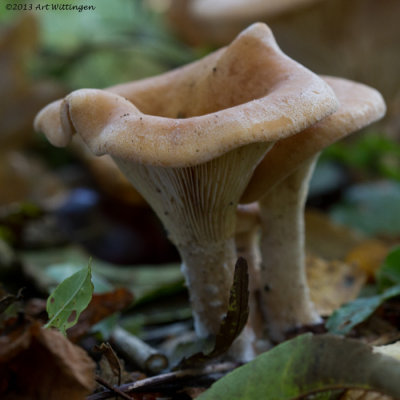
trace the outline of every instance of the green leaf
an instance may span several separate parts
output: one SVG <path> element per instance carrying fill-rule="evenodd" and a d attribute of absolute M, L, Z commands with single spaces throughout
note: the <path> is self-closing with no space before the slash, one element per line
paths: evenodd
<path fill-rule="evenodd" d="M 326 328 L 332 333 L 344 335 L 348 333 L 357 325 L 369 318 L 376 310 L 376 309 L 386 301 L 392 298 L 400 295 L 400 285 L 389 288 L 379 295 L 363 298 L 359 298 L 342 306 L 342 307 L 334 311 L 334 312 L 326 322 Z"/>
<path fill-rule="evenodd" d="M 378 287 L 381 291 L 389 287 L 396 285 L 400 285 L 400 246 L 394 247 L 387 256 L 377 274 L 377 281 Z"/>
<path fill-rule="evenodd" d="M 382 134 L 376 133 L 371 133 L 363 135 L 357 140 L 350 143 L 338 142 L 324 150 L 322 158 L 325 160 L 332 160 L 339 161 L 353 168 L 360 169 L 370 174 L 376 174 L 393 179 L 400 180 L 400 145 L 395 141 Z"/>
<path fill-rule="evenodd" d="M 227 313 L 222 322 L 213 347 L 211 351 L 206 353 L 200 352 L 182 360 L 176 368 L 185 368 L 204 363 L 209 361 L 227 352 L 233 342 L 239 335 L 245 326 L 248 318 L 249 312 L 248 302 L 249 298 L 248 283 L 249 285 L 248 266 L 246 260 L 240 256 L 235 265 L 234 279 L 230 294 L 228 309 Z"/>
<path fill-rule="evenodd" d="M 256 399 L 271 400 L 287 400 L 303 398 L 308 395 L 321 392 L 342 389 L 360 389 L 376 391 L 386 394 L 395 398 L 400 398 L 400 387 L 398 380 L 400 373 L 400 362 L 391 357 L 372 352 L 369 346 L 358 341 L 329 335 L 317 335 L 305 334 L 282 344 L 263 354 L 247 364 L 236 369 L 215 383 L 206 391 L 196 398 L 200 400 L 252 400 Z"/>
<path fill-rule="evenodd" d="M 44 326 L 47 328 L 53 326 L 60 330 L 65 336 L 67 329 L 75 325 L 81 313 L 88 305 L 92 297 L 93 289 L 93 285 L 91 279 L 91 266 L 89 261 L 88 266 L 75 273 L 60 283 L 49 297 L 47 301 L 47 310 L 49 317 L 49 322 Z"/>
<path fill-rule="evenodd" d="M 334 312 L 326 322 L 326 326 L 329 332 L 337 334 L 347 334 L 357 325 L 363 322 L 373 314 L 379 306 L 389 299 L 400 295 L 400 246 L 397 246 L 389 253 L 384 262 L 377 275 L 377 282 L 380 293 L 372 296 L 364 297 L 359 298 L 342 306 Z"/>

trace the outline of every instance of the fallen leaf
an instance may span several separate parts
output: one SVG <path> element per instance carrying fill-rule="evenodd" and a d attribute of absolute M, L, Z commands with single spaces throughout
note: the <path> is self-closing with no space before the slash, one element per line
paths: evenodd
<path fill-rule="evenodd" d="M 95 346 L 95 350 L 101 353 L 102 357 L 99 363 L 100 369 L 102 374 L 101 377 L 106 380 L 109 384 L 118 386 L 122 384 L 121 380 L 123 369 L 122 364 L 112 347 L 109 343 L 103 343 L 99 346 Z"/>
<path fill-rule="evenodd" d="M 349 390 L 344 393 L 338 400 L 396 400 L 392 398 L 394 397 L 387 396 L 380 393 L 367 392 L 362 390 Z"/>
<path fill-rule="evenodd" d="M 363 389 L 387 394 L 396 398 L 400 398 L 400 387 L 397 380 L 400 375 L 400 362 L 391 357 L 372 352 L 371 347 L 358 341 L 327 335 L 312 336 L 311 334 L 305 334 L 294 339 L 283 343 L 262 354 L 252 361 L 228 374 L 216 382 L 206 391 L 196 399 L 201 400 L 251 400 L 255 399 L 278 400 L 289 400 L 303 398 L 308 395 L 326 391 L 342 389 Z"/>
<path fill-rule="evenodd" d="M 377 309 L 380 306 L 386 301 L 392 298 L 400 295 L 400 285 L 396 285 L 386 290 L 380 294 L 368 297 L 359 298 L 342 306 L 342 307 L 336 310 L 327 321 L 326 324 L 327 329 L 332 333 L 344 335 L 349 333 L 354 327 L 368 319 Z"/>
<path fill-rule="evenodd" d="M 350 332 L 352 328 L 364 321 L 372 315 L 378 307 L 391 298 L 396 297 L 400 295 L 400 245 L 392 249 L 385 259 L 381 268 L 377 273 L 377 281 L 378 293 L 372 296 L 359 298 L 344 305 L 332 314 L 326 323 L 326 326 L 330 332 L 338 334 L 346 334 Z"/>
<path fill-rule="evenodd" d="M 347 254 L 356 246 L 362 243 L 365 238 L 362 234 L 346 226 L 333 221 L 329 216 L 321 212 L 313 210 L 307 210 L 305 214 L 306 238 L 306 247 L 307 251 L 320 257 L 327 260 L 344 260 Z"/>
<path fill-rule="evenodd" d="M 0 314 L 7 310 L 8 307 L 16 302 L 20 301 L 23 298 L 22 293 L 23 289 L 20 289 L 17 294 L 18 295 L 7 294 L 4 296 L 0 297 Z"/>
<path fill-rule="evenodd" d="M 308 254 L 306 260 L 306 269 L 308 285 L 309 285 L 311 298 L 321 316 L 329 316 L 335 310 L 344 304 L 358 297 L 361 289 L 365 282 L 366 274 L 354 265 L 338 261 L 327 261 L 312 255 Z"/>
<path fill-rule="evenodd" d="M 130 291 L 124 288 L 119 288 L 111 292 L 98 294 L 93 294 L 92 298 L 87 308 L 81 314 L 76 325 L 68 329 L 67 333 L 69 340 L 76 341 L 87 333 L 88 333 L 92 326 L 113 314 L 126 308 L 132 304 L 134 298 Z"/>
<path fill-rule="evenodd" d="M 95 386 L 94 377 L 94 363 L 89 357 L 84 350 L 74 345 L 59 332 L 52 329 L 43 329 L 38 322 L 28 323 L 6 335 L 0 335 L 0 396 L 2 400 L 16 399 L 45 400 L 51 399 L 64 400 L 84 400 L 87 395 L 91 393 Z"/>
<path fill-rule="evenodd" d="M 345 262 L 347 263 L 356 265 L 363 271 L 367 274 L 367 278 L 369 281 L 373 281 L 376 273 L 390 250 L 390 246 L 386 244 L 382 241 L 377 239 L 368 239 L 353 247 L 345 257 Z"/>

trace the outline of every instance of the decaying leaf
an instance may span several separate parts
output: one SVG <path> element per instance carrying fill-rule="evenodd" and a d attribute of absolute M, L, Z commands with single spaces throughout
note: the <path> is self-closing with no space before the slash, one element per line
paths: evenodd
<path fill-rule="evenodd" d="M 340 397 L 336 400 L 396 400 L 392 398 L 394 397 L 387 396 L 380 393 L 368 392 L 361 390 L 348 390 Z"/>
<path fill-rule="evenodd" d="M 330 332 L 338 334 L 346 334 L 350 332 L 352 328 L 364 321 L 372 315 L 376 309 L 386 301 L 392 298 L 400 295 L 400 247 L 395 247 L 387 256 L 381 268 L 377 274 L 377 282 L 380 293 L 373 296 L 359 298 L 344 305 L 335 311 L 327 321 L 326 326 Z"/>
<path fill-rule="evenodd" d="M 377 272 L 388 253 L 390 249 L 390 247 L 382 241 L 377 239 L 368 239 L 364 241 L 350 250 L 345 259 L 347 263 L 356 265 L 363 271 L 367 274 L 367 277 L 370 281 L 374 280 L 376 272 Z"/>
<path fill-rule="evenodd" d="M 305 214 L 306 236 L 306 247 L 307 251 L 320 257 L 327 260 L 344 260 L 347 254 L 356 246 L 363 242 L 364 236 L 348 227 L 335 222 L 324 213 L 312 210 L 308 210 Z"/>
<path fill-rule="evenodd" d="M 22 299 L 22 293 L 23 289 L 20 289 L 17 294 L 18 295 L 7 294 L 3 296 L 2 297 L 0 292 L 0 314 L 4 312 L 9 306 Z"/>
<path fill-rule="evenodd" d="M 358 268 L 357 266 L 338 261 L 327 261 L 309 254 L 306 261 L 307 269 L 307 279 L 310 289 L 310 293 L 312 300 L 316 307 L 319 314 L 323 316 L 329 316 L 331 313 L 342 305 L 357 298 L 362 287 L 365 282 L 365 273 Z"/>
<path fill-rule="evenodd" d="M 40 323 L 35 322 L 26 324 L 8 334 L 3 333 L 0 337 L 0 399 L 5 400 L 12 399 L 47 400 L 51 399 L 64 400 L 83 400 L 94 388 L 94 363 L 84 350 L 72 344 L 58 331 L 51 329 L 43 329 Z"/>
<path fill-rule="evenodd" d="M 81 313 L 87 307 L 91 300 L 93 291 L 93 285 L 91 281 L 91 268 L 90 261 L 88 267 L 82 269 L 60 283 L 54 291 L 49 297 L 47 303 L 47 311 L 49 315 L 49 322 L 44 326 L 47 328 L 53 326 L 59 329 L 62 333 L 66 334 L 66 330 L 76 324 Z"/>
<path fill-rule="evenodd" d="M 99 346 L 96 346 L 95 350 L 101 353 L 102 357 L 99 363 L 99 365 L 101 372 L 102 378 L 106 378 L 105 380 L 113 385 L 121 385 L 121 379 L 123 371 L 123 367 L 118 357 L 109 343 L 103 343 Z"/>
<path fill-rule="evenodd" d="M 215 339 L 214 345 L 211 351 L 206 353 L 200 352 L 182 360 L 176 368 L 186 368 L 190 366 L 201 364 L 211 360 L 227 352 L 233 342 L 239 335 L 245 326 L 248 318 L 249 312 L 248 304 L 249 296 L 248 284 L 249 284 L 248 268 L 246 260 L 240 257 L 235 266 L 234 281 L 230 293 L 228 312 L 223 320 L 219 331 Z"/>
<path fill-rule="evenodd" d="M 196 399 L 201 400 L 252 400 L 256 399 L 275 400 L 289 400 L 303 398 L 309 394 L 340 389 L 360 389 L 369 390 L 386 394 L 395 398 L 400 398 L 400 388 L 398 381 L 400 374 L 400 362 L 391 357 L 375 353 L 369 346 L 358 341 L 327 335 L 312 336 L 311 334 L 305 334 L 294 339 L 283 343 L 257 357 L 256 359 L 230 373 L 218 381 Z"/>
<path fill-rule="evenodd" d="M 88 306 L 79 317 L 77 324 L 69 329 L 67 333 L 70 340 L 75 341 L 87 333 L 93 325 L 115 313 L 128 307 L 133 301 L 133 296 L 130 291 L 124 288 L 119 288 L 111 292 L 98 294 L 94 294 Z"/>

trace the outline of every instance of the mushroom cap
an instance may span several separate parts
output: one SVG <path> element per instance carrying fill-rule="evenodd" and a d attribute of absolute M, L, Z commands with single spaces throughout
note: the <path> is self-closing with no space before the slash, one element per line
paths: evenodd
<path fill-rule="evenodd" d="M 383 117 L 386 110 L 385 102 L 378 91 L 368 86 L 348 80 L 334 77 L 322 77 L 332 87 L 340 103 L 339 109 L 334 113 L 299 133 L 276 143 L 272 149 L 257 166 L 249 183 L 240 201 L 242 203 L 250 203 L 261 198 L 278 183 L 288 176 L 308 160 L 328 146 L 353 132 L 362 128 Z"/>
<path fill-rule="evenodd" d="M 145 164 L 169 167 L 186 167 L 206 162 L 238 147 L 255 142 L 274 142 L 304 129 L 337 109 L 337 101 L 333 92 L 327 84 L 314 74 L 282 53 L 275 41 L 271 31 L 265 24 L 255 23 L 245 30 L 227 47 L 213 53 L 201 60 L 156 77 L 112 87 L 106 90 L 83 89 L 73 92 L 60 103 L 53 103 L 39 113 L 35 121 L 35 129 L 43 131 L 53 144 L 64 146 L 71 138 L 73 132 L 77 131 L 95 155 L 109 154 L 117 158 Z"/>
<path fill-rule="evenodd" d="M 222 23 L 225 21 L 234 21 L 253 20 L 262 16 L 265 18 L 275 17 L 286 12 L 295 10 L 298 8 L 303 7 L 321 0 L 192 0 L 190 4 L 191 13 L 197 18 L 211 21 L 216 20 Z"/>

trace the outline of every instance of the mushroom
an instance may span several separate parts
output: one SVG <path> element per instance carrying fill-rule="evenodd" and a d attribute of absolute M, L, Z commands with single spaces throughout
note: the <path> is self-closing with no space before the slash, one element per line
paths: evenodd
<path fill-rule="evenodd" d="M 157 77 L 120 85 L 104 90 L 84 89 L 73 92 L 61 102 L 51 104 L 39 113 L 35 123 L 36 129 L 44 132 L 52 143 L 66 145 L 74 132 L 78 133 L 95 155 L 109 154 L 161 219 L 172 242 L 178 247 L 182 260 L 182 268 L 190 294 L 196 332 L 201 337 L 217 334 L 223 317 L 227 310 L 234 265 L 237 257 L 234 242 L 236 207 L 255 167 L 275 141 L 289 136 L 307 127 L 334 111 L 337 107 L 337 100 L 328 85 L 315 75 L 283 54 L 278 47 L 269 28 L 265 24 L 257 23 L 245 30 L 227 47 L 215 52 L 201 60 Z"/>
<path fill-rule="evenodd" d="M 332 87 L 340 102 L 340 108 L 333 114 L 300 133 L 277 143 L 257 167 L 241 199 L 243 203 L 259 200 L 262 227 L 261 244 L 262 264 L 260 274 L 260 283 L 262 295 L 262 305 L 269 337 L 276 342 L 282 340 L 286 332 L 299 326 L 315 324 L 321 321 L 310 299 L 304 267 L 304 207 L 310 179 L 317 159 L 321 150 L 334 142 L 382 117 L 385 111 L 385 104 L 380 94 L 375 90 L 367 86 L 339 78 L 325 77 L 325 81 Z"/>

